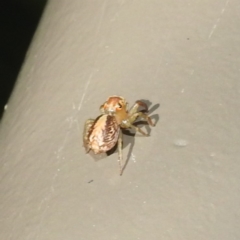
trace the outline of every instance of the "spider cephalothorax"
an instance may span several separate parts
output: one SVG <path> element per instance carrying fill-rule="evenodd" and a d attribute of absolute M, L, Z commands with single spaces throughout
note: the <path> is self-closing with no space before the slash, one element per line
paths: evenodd
<path fill-rule="evenodd" d="M 120 168 L 120 175 L 122 175 L 124 165 L 122 163 L 122 134 L 121 129 L 126 129 L 130 128 L 134 129 L 144 135 L 148 136 L 148 134 L 143 131 L 138 127 L 133 124 L 138 117 L 144 118 L 148 123 L 149 125 L 154 126 L 149 116 L 145 113 L 137 111 L 140 106 L 142 106 L 146 112 L 148 109 L 147 105 L 141 101 L 137 101 L 132 108 L 128 112 L 127 107 L 127 102 L 123 97 L 119 96 L 110 96 L 104 104 L 100 106 L 102 114 L 94 120 L 95 119 L 90 119 L 85 122 L 84 132 L 83 137 L 84 146 L 87 153 L 91 150 L 96 154 L 109 151 L 118 143 L 118 160 Z"/>

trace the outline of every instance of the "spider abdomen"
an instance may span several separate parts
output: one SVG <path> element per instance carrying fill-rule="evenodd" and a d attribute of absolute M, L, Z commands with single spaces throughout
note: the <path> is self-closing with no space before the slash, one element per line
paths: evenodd
<path fill-rule="evenodd" d="M 117 122 L 115 117 L 113 116 L 108 115 L 104 114 L 104 115 L 99 116 L 95 121 L 91 128 L 89 130 L 88 141 L 89 139 L 88 144 L 89 149 L 92 149 L 95 154 L 106 152 L 112 149 L 116 144 L 119 135 L 120 129 Z"/>

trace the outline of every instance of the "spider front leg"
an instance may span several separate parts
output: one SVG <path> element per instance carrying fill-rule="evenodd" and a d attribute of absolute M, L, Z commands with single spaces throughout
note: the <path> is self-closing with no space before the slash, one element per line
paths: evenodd
<path fill-rule="evenodd" d="M 149 136 L 149 134 L 148 134 L 143 131 L 138 127 L 133 125 L 132 123 L 134 123 L 137 118 L 140 117 L 144 118 L 148 123 L 149 125 L 154 126 L 155 126 L 152 121 L 150 117 L 145 113 L 141 112 L 137 112 L 137 111 L 140 106 L 144 108 L 145 111 L 148 111 L 148 107 L 144 102 L 140 101 L 136 101 L 136 102 L 132 108 L 130 110 L 128 114 L 128 119 L 122 122 L 121 127 L 126 128 L 132 128 L 144 135 L 147 136 Z"/>
<path fill-rule="evenodd" d="M 143 102 L 138 100 L 137 102 L 136 100 L 136 102 L 130 110 L 129 112 L 129 116 L 134 115 L 132 114 L 137 113 L 137 111 L 140 106 L 143 107 L 146 112 L 148 111 L 148 106 Z"/>
<path fill-rule="evenodd" d="M 139 127 L 132 125 L 133 121 L 134 123 L 135 121 L 138 117 L 142 117 L 143 118 L 147 121 L 149 125 L 154 126 L 155 126 L 152 122 L 151 118 L 146 114 L 141 112 L 138 112 L 133 114 L 129 117 L 129 121 L 131 124 L 131 128 L 133 128 L 137 131 L 146 136 L 149 136 L 149 134 L 144 132 L 145 131 L 142 131 Z"/>
<path fill-rule="evenodd" d="M 155 126 L 155 125 L 152 121 L 150 117 L 146 114 L 142 112 L 138 112 L 136 113 L 135 113 L 129 116 L 129 120 L 132 125 L 133 121 L 134 123 L 135 121 L 138 117 L 142 117 L 143 118 L 147 121 L 150 126 Z"/>
<path fill-rule="evenodd" d="M 149 125 L 154 126 L 155 126 L 152 121 L 150 117 L 146 114 L 142 112 L 137 112 L 133 114 L 129 116 L 130 117 L 126 120 L 123 120 L 121 124 L 121 127 L 124 128 L 132 128 L 136 130 L 134 131 L 137 131 L 146 136 L 149 136 L 149 134 L 144 132 L 145 131 L 143 131 L 138 127 L 133 125 L 133 124 L 138 117 L 142 117 L 143 118 L 147 121 Z"/>
<path fill-rule="evenodd" d="M 89 119 L 85 122 L 84 126 L 83 137 L 83 145 L 86 151 L 87 154 L 90 150 L 89 146 L 88 142 L 89 144 L 89 138 L 88 140 L 89 135 L 89 131 L 92 126 L 93 125 L 95 120 L 93 119 Z"/>

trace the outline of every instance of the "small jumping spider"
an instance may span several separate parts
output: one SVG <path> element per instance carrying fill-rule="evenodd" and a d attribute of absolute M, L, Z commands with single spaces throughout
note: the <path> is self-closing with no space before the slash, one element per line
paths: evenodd
<path fill-rule="evenodd" d="M 121 129 L 126 129 L 130 128 L 134 129 L 144 135 L 149 137 L 149 135 L 133 124 L 138 117 L 144 118 L 150 126 L 155 126 L 149 116 L 145 113 L 137 111 L 140 106 L 144 108 L 145 111 L 148 111 L 148 107 L 145 103 L 141 101 L 137 101 L 132 108 L 128 112 L 127 107 L 127 102 L 123 97 L 119 96 L 110 96 L 104 104 L 100 106 L 101 115 L 95 119 L 88 119 L 85 123 L 83 135 L 83 143 L 87 153 L 91 150 L 96 154 L 104 153 L 112 149 L 118 141 L 118 159 L 120 170 L 120 175 L 122 175 L 123 170 L 124 166 L 122 163 L 122 133 Z"/>

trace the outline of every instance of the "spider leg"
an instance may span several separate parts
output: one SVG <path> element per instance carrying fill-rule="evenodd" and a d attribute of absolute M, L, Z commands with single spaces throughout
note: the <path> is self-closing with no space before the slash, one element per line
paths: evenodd
<path fill-rule="evenodd" d="M 129 116 L 130 117 L 126 120 L 122 121 L 121 125 L 120 125 L 121 127 L 126 129 L 127 128 L 132 128 L 144 135 L 147 136 L 149 136 L 149 134 L 148 134 L 143 131 L 138 127 L 133 125 L 132 123 L 136 121 L 135 120 L 139 117 L 143 118 L 147 121 L 149 125 L 154 126 L 155 126 L 152 121 L 150 117 L 146 114 L 141 112 L 137 112 L 133 114 Z"/>
<path fill-rule="evenodd" d="M 86 151 L 87 154 L 90 150 L 89 146 L 88 145 L 88 141 L 89 131 L 94 123 L 95 120 L 93 119 L 89 119 L 85 122 L 84 126 L 83 137 L 83 145 Z"/>
<path fill-rule="evenodd" d="M 137 102 L 136 100 L 136 102 L 129 111 L 129 114 L 130 116 L 137 112 L 137 111 L 140 106 L 144 108 L 145 111 L 148 111 L 148 109 L 147 105 L 143 102 L 138 100 Z"/>
<path fill-rule="evenodd" d="M 122 131 L 120 130 L 118 141 L 118 160 L 120 172 L 120 176 L 122 175 L 123 171 L 123 166 L 122 161 L 123 163 L 122 148 Z"/>
<path fill-rule="evenodd" d="M 147 121 L 149 125 L 154 126 L 156 125 L 154 124 L 153 123 L 150 117 L 146 114 L 141 112 L 136 112 L 138 113 L 135 113 L 129 116 L 129 121 L 131 124 L 139 117 L 143 118 Z"/>
<path fill-rule="evenodd" d="M 148 111 L 148 107 L 144 102 L 140 101 L 136 101 L 136 102 L 130 110 L 128 114 L 129 117 L 128 120 L 130 123 L 131 124 L 139 117 L 141 117 L 145 119 L 148 123 L 149 125 L 154 126 L 155 126 L 152 122 L 150 118 L 147 114 L 142 112 L 141 110 L 141 112 L 137 112 L 137 111 L 140 106 L 144 108 L 143 110 Z"/>
<path fill-rule="evenodd" d="M 138 127 L 131 124 L 130 127 L 131 128 L 136 130 L 134 131 L 137 131 L 144 135 L 145 136 L 149 136 L 149 134 L 144 132 L 145 131 L 140 130 L 142 129 Z"/>

